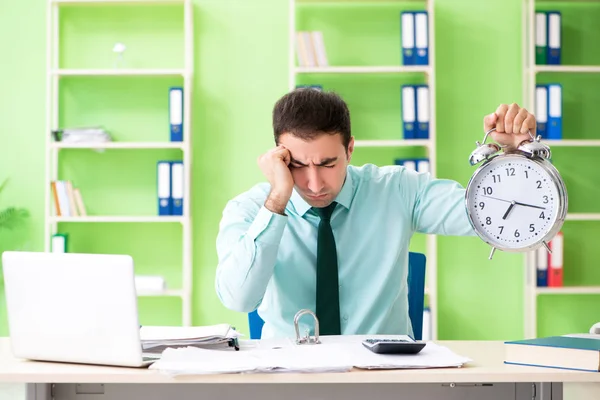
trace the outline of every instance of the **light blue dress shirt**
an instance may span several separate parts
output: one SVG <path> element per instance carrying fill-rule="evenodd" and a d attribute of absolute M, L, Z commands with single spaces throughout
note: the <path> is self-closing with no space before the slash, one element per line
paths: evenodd
<path fill-rule="evenodd" d="M 409 242 L 415 232 L 445 235 L 474 235 L 468 219 L 465 204 L 465 189 L 454 181 L 434 178 L 428 173 L 418 173 L 400 166 L 379 167 L 368 164 L 361 167 L 348 166 L 345 182 L 336 199 L 338 204 L 331 218 L 338 256 L 339 294 L 342 334 L 413 334 L 408 314 L 407 282 Z M 218 297 L 227 308 L 242 312 L 250 312 L 256 309 L 265 322 L 262 337 L 295 337 L 294 316 L 301 309 L 316 310 L 316 260 L 318 216 L 294 189 L 284 215 L 273 213 L 263 206 L 271 186 L 259 184 L 228 202 L 224 210 L 217 239 L 218 264 L 215 284 Z M 313 320 L 306 314 L 300 321 L 301 336 L 308 328 L 313 335 Z"/>

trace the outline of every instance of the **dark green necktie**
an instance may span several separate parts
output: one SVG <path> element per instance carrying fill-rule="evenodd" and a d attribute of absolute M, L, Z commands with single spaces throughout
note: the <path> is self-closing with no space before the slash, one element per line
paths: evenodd
<path fill-rule="evenodd" d="M 324 208 L 313 208 L 321 218 L 318 229 L 317 256 L 316 311 L 319 322 L 319 333 L 325 335 L 339 335 L 341 331 L 340 326 L 340 318 L 339 297 L 338 274 L 337 255 L 335 241 L 330 222 L 331 216 L 337 204 L 338 203 L 334 202 Z"/>

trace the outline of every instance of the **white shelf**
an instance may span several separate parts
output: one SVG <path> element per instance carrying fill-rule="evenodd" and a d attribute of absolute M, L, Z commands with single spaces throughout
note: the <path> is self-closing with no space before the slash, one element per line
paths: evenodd
<path fill-rule="evenodd" d="M 117 142 L 95 143 L 70 143 L 54 142 L 50 147 L 57 149 L 179 149 L 183 150 L 185 146 L 184 142 Z"/>
<path fill-rule="evenodd" d="M 366 74 L 389 73 L 431 73 L 431 68 L 428 66 L 329 66 L 327 67 L 295 67 L 295 73 L 299 74 L 318 73 L 355 74 Z"/>
<path fill-rule="evenodd" d="M 59 76 L 186 76 L 186 69 L 57 69 L 50 72 L 54 75 Z"/>
<path fill-rule="evenodd" d="M 191 174 L 193 160 L 192 153 L 192 100 L 194 88 L 194 12 L 194 0 L 44 0 L 47 4 L 46 29 L 46 122 L 44 132 L 50 133 L 60 127 L 62 102 L 60 81 L 65 77 L 73 77 L 74 85 L 79 81 L 78 77 L 132 79 L 142 77 L 146 79 L 166 77 L 183 87 L 183 97 L 182 101 L 184 142 L 118 142 L 96 143 L 73 143 L 55 142 L 50 134 L 45 134 L 46 165 L 45 188 L 45 251 L 51 251 L 51 239 L 53 234 L 69 229 L 63 223 L 176 223 L 182 231 L 181 278 L 181 289 L 158 291 L 139 291 L 138 296 L 175 296 L 181 298 L 182 326 L 192 326 L 193 248 L 191 212 L 192 185 Z M 181 159 L 184 171 L 183 196 L 185 200 L 184 205 L 183 216 L 174 216 L 142 215 L 98 215 L 71 217 L 60 217 L 55 215 L 54 198 L 50 183 L 60 179 L 60 167 L 63 155 L 62 149 L 142 149 L 168 149 L 181 150 Z M 182 11 L 183 45 L 183 60 L 173 68 L 116 68 L 96 66 L 96 68 L 61 68 L 60 26 L 63 8 L 72 6 L 97 7 L 119 7 L 123 5 L 138 7 L 155 6 L 181 7 Z M 109 193 L 115 189 L 109 185 L 101 189 Z M 168 139 L 168 119 L 165 123 L 165 139 Z M 127 168 L 128 158 L 123 158 L 123 167 Z M 106 27 L 105 31 L 97 34 L 110 33 L 110 27 Z M 152 35 L 163 35 L 160 29 Z M 170 94 L 164 92 L 165 101 Z M 172 31 L 172 27 L 165 27 L 168 31 Z M 82 183 L 72 182 L 75 186 Z M 120 95 L 117 89 L 115 95 Z"/>
<path fill-rule="evenodd" d="M 600 221 L 600 213 L 568 213 L 566 217 L 566 220 L 573 221 Z"/>
<path fill-rule="evenodd" d="M 428 147 L 432 145 L 432 142 L 428 139 L 408 139 L 404 140 L 355 140 L 355 147 L 408 147 L 421 146 Z"/>
<path fill-rule="evenodd" d="M 436 90 L 435 65 L 435 13 L 434 0 L 289 0 L 288 27 L 288 89 L 293 90 L 298 82 L 298 75 L 305 74 L 313 74 L 315 79 L 320 74 L 392 74 L 421 73 L 430 89 L 430 139 L 366 140 L 355 140 L 355 147 L 389 148 L 408 147 L 426 147 L 430 164 L 429 168 L 432 176 L 436 176 L 437 169 L 436 158 Z M 372 5 L 385 3 L 394 4 L 404 3 L 421 4 L 428 14 L 429 65 L 391 65 L 357 66 L 330 66 L 302 67 L 297 65 L 296 46 L 296 33 L 298 29 L 296 18 L 298 5 L 308 4 L 313 5 L 332 3 L 340 4 L 349 3 Z M 431 308 L 430 312 L 431 324 L 431 339 L 436 340 L 438 331 L 437 270 L 438 260 L 436 235 L 426 235 L 427 277 L 426 293 Z M 317 79 L 313 84 L 319 84 Z M 398 41 L 398 46 L 402 45 Z"/>
<path fill-rule="evenodd" d="M 554 139 L 542 139 L 542 143 L 543 142 L 547 144 L 551 147 L 600 147 L 600 140 L 576 139 L 558 140 Z"/>
<path fill-rule="evenodd" d="M 543 294 L 551 294 L 555 295 L 560 294 L 600 294 L 600 286 L 572 286 L 570 287 L 540 287 L 536 288 L 536 292 L 538 295 Z"/>
<path fill-rule="evenodd" d="M 401 3 L 406 2 L 421 3 L 425 3 L 429 0 L 296 0 L 297 3 L 301 4 L 305 3 L 312 4 L 318 3 L 322 4 L 333 3 L 393 3 Z"/>
<path fill-rule="evenodd" d="M 143 297 L 157 297 L 162 296 L 179 297 L 183 297 L 184 295 L 184 291 L 182 290 L 172 289 L 174 290 L 155 291 L 151 291 L 145 290 L 137 291 L 137 295 Z"/>
<path fill-rule="evenodd" d="M 184 223 L 186 219 L 181 216 L 83 216 L 73 217 L 53 216 L 48 218 L 49 223 L 129 223 Z"/>
<path fill-rule="evenodd" d="M 185 2 L 190 0 L 51 0 L 51 3 L 59 5 L 62 4 L 69 5 L 67 4 L 90 5 L 113 4 L 122 4 L 126 5 L 137 4 L 175 4 L 173 5 L 181 4 L 185 4 Z"/>
<path fill-rule="evenodd" d="M 522 92 L 523 106 L 529 110 L 536 110 L 536 86 L 540 81 L 541 73 L 555 73 L 559 74 L 578 73 L 600 73 L 600 65 L 536 65 L 536 12 L 540 3 L 556 3 L 556 0 L 522 0 L 521 4 L 523 8 L 521 34 L 523 41 L 521 58 L 522 64 L 523 94 Z M 525 253 L 524 284 L 524 300 L 523 304 L 524 312 L 524 337 L 538 337 L 538 295 L 573 294 L 600 294 L 600 286 L 562 287 L 537 287 L 537 262 L 536 251 Z M 600 147 L 600 140 L 576 139 L 558 140 L 542 139 L 542 143 L 546 143 L 551 147 Z M 600 213 L 568 213 L 565 221 L 600 221 Z M 591 0 L 571 0 L 572 3 L 580 3 L 591 2 Z M 597 4 L 599 0 L 594 0 Z"/>
<path fill-rule="evenodd" d="M 574 72 L 591 73 L 600 73 L 600 66 L 581 66 L 559 65 L 537 65 L 534 69 L 535 73 L 546 72 L 559 72 L 570 73 Z"/>

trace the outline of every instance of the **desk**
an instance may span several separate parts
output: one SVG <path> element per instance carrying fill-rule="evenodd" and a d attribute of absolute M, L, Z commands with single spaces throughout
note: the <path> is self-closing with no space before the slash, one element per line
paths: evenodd
<path fill-rule="evenodd" d="M 302 374 L 291 373 L 214 375 L 170 377 L 153 370 L 132 368 L 109 367 L 16 360 L 10 352 L 9 339 L 0 337 L 0 383 L 27 384 L 27 400 L 106 400 L 143 399 L 147 400 L 170 399 L 181 400 L 223 398 L 250 400 L 261 400 L 284 397 L 291 400 L 324 399 L 433 399 L 538 400 L 588 400 L 600 398 L 600 373 L 583 372 L 544 368 L 513 366 L 503 364 L 504 346 L 500 341 L 443 341 L 437 342 L 475 361 L 462 368 L 417 370 L 355 371 L 344 373 Z"/>

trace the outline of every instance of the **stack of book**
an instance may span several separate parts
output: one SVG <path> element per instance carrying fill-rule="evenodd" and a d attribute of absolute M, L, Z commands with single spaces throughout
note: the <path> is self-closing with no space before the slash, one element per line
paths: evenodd
<path fill-rule="evenodd" d="M 577 334 L 573 335 L 555 336 L 547 337 L 505 342 L 505 363 L 510 364 L 532 366 L 600 372 L 600 335 L 588 334 Z"/>
<path fill-rule="evenodd" d="M 298 65 L 302 67 L 324 67 L 329 66 L 324 43 L 322 31 L 300 31 L 296 33 L 296 50 Z"/>
<path fill-rule="evenodd" d="M 51 182 L 51 189 L 54 201 L 56 216 L 74 217 L 79 216 L 86 216 L 87 212 L 79 189 L 74 187 L 70 180 L 58 180 Z"/>

